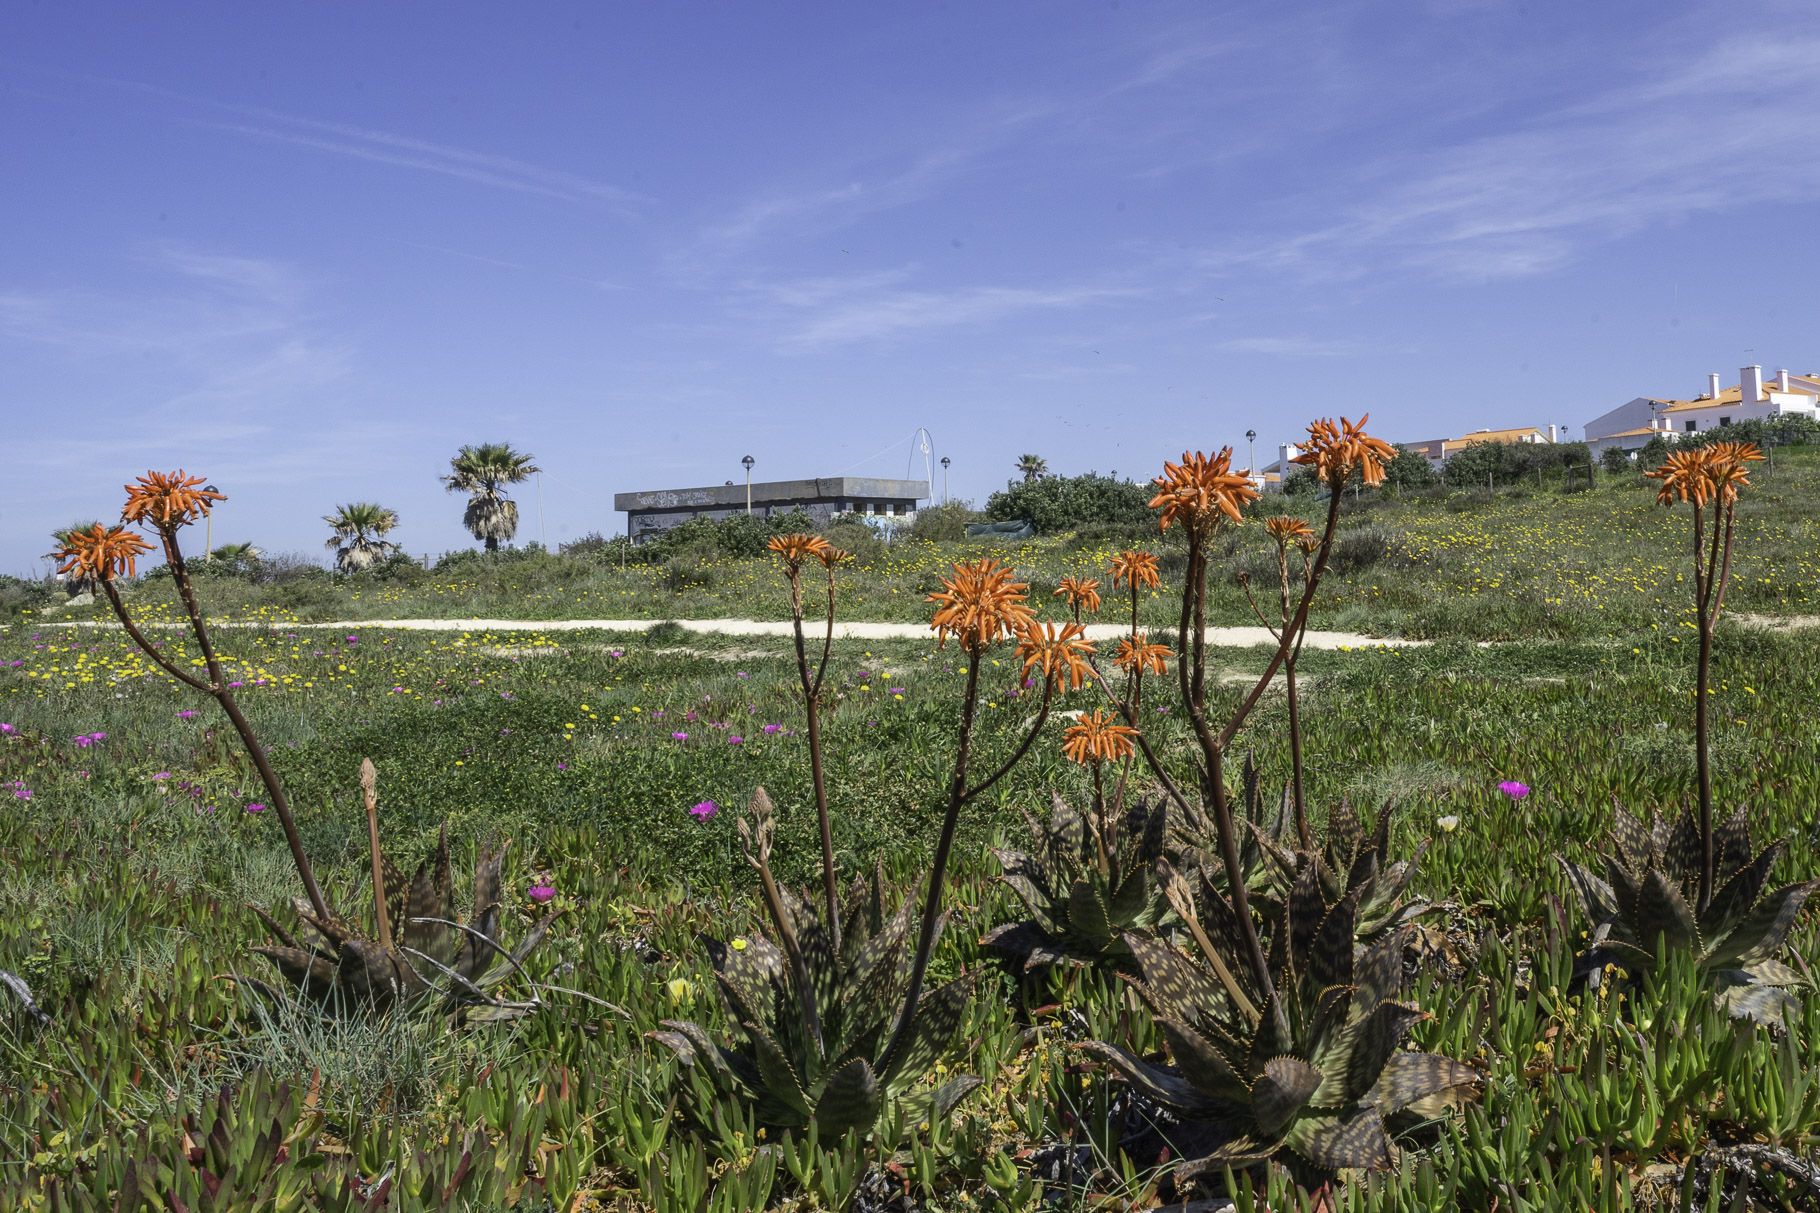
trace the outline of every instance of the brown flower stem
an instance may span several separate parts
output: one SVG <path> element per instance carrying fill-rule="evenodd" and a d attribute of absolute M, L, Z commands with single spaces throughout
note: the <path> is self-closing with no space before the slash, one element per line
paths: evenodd
<path fill-rule="evenodd" d="M 969 662 L 954 770 L 950 783 L 948 801 L 921 918 L 917 947 L 914 956 L 904 1006 L 886 1049 L 881 1056 L 880 1073 L 888 1073 L 908 1041 L 933 945 L 935 930 L 940 911 L 944 879 L 960 810 L 966 798 L 965 786 L 971 733 L 977 701 L 980 652 L 970 647 L 968 654 Z"/>
<path fill-rule="evenodd" d="M 180 670 L 157 651 L 131 620 L 111 578 L 102 578 L 101 584 L 129 637 L 158 665 L 174 678 L 198 690 L 212 694 L 214 689 L 207 683 L 197 679 Z"/>
<path fill-rule="evenodd" d="M 836 954 L 841 950 L 837 884 L 824 772 L 819 717 L 819 693 L 822 675 L 826 669 L 826 655 L 816 678 L 812 680 L 809 673 L 804 637 L 802 600 L 799 570 L 793 567 L 787 570 L 791 588 L 793 633 L 800 680 L 804 693 L 812 777 L 821 843 L 828 927 Z M 828 629 L 831 644 L 833 612 L 832 574 L 830 570 Z"/>
<path fill-rule="evenodd" d="M 988 790 L 1015 767 L 1021 761 L 1043 728 L 1052 704 L 1051 689 L 1046 686 L 1043 701 L 1036 720 L 1009 760 L 987 779 L 965 792 L 962 797 L 963 804 Z"/>
<path fill-rule="evenodd" d="M 776 926 L 798 990 L 798 1009 L 807 1038 L 816 1048 L 818 1057 L 825 1054 L 821 1032 L 815 992 L 809 980 L 806 964 L 795 932 L 791 925 L 780 894 L 771 873 L 768 860 L 769 845 L 762 837 L 756 841 L 759 857 L 756 863 L 766 904 Z"/>
<path fill-rule="evenodd" d="M 332 915 L 316 881 L 284 793 L 262 745 L 226 685 L 191 584 L 175 532 L 160 528 L 168 561 L 195 635 L 208 667 L 212 685 L 202 688 L 216 699 L 234 726 L 257 770 L 280 821 L 301 880 L 315 914 L 324 923 L 332 921 Z"/>
<path fill-rule="evenodd" d="M 370 759 L 365 758 L 359 770 L 369 828 L 370 856 L 378 938 L 381 947 L 389 952 L 393 949 L 392 933 L 385 898 L 385 886 L 383 876 L 383 860 L 379 837 L 376 786 L 376 770 Z"/>
<path fill-rule="evenodd" d="M 1174 801 L 1186 817 L 1192 819 L 1195 815 L 1180 791 L 1164 769 L 1160 760 L 1151 747 L 1132 706 L 1113 696 L 1109 686 L 1101 676 L 1097 666 L 1089 657 L 1089 663 L 1094 669 L 1096 679 L 1104 690 L 1109 702 L 1135 731 L 1134 740 L 1148 765 L 1169 797 Z"/>

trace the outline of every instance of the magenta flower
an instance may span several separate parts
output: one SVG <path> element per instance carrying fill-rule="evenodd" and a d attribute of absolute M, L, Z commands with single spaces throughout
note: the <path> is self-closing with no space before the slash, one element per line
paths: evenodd
<path fill-rule="evenodd" d="M 1513 800 L 1520 800 L 1526 797 L 1531 790 L 1527 785 L 1516 781 L 1503 781 L 1498 786 L 1499 790 Z"/>
<path fill-rule="evenodd" d="M 529 888 L 528 892 L 531 899 L 539 904 L 546 904 L 554 898 L 556 892 L 552 885 L 540 883 Z"/>
<path fill-rule="evenodd" d="M 743 738 L 739 736 L 730 736 L 728 739 L 728 744 L 743 744 Z"/>
<path fill-rule="evenodd" d="M 245 806 L 245 811 L 249 813 L 259 813 L 265 811 L 266 806 L 262 803 L 250 803 Z"/>
<path fill-rule="evenodd" d="M 763 728 L 763 732 L 769 735 L 777 733 L 781 730 L 782 726 L 778 724 L 766 724 Z"/>
<path fill-rule="evenodd" d="M 0 723 L 0 735 L 6 735 L 11 734 L 17 731 L 15 727 L 8 723 Z"/>
<path fill-rule="evenodd" d="M 691 815 L 701 822 L 707 821 L 718 813 L 718 806 L 713 800 L 706 800 L 693 806 L 689 811 Z"/>
<path fill-rule="evenodd" d="M 679 732 L 672 732 L 672 739 L 680 741 L 686 741 L 689 735 L 685 732 Z"/>
<path fill-rule="evenodd" d="M 175 714 L 179 719 L 187 719 L 192 718 L 197 715 L 196 710 L 183 710 Z"/>

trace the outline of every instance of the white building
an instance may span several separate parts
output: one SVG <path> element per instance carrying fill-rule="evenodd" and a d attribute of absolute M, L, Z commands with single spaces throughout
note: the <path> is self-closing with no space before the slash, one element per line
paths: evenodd
<path fill-rule="evenodd" d="M 1721 390 L 1717 373 L 1709 375 L 1707 392 L 1688 400 L 1637 397 L 1586 424 L 1585 439 L 1595 456 L 1614 446 L 1632 454 L 1658 435 L 1670 438 L 1748 420 L 1760 420 L 1789 415 L 1816 417 L 1816 407 L 1820 402 L 1820 374 L 1794 375 L 1785 369 L 1766 382 L 1761 366 L 1741 367 L 1740 384 Z"/>

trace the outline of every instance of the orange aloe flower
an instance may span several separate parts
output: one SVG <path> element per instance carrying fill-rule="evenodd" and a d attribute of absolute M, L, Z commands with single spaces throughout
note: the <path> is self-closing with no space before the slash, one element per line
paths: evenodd
<path fill-rule="evenodd" d="M 944 590 L 929 595 L 925 600 L 938 605 L 930 626 L 938 633 L 938 649 L 952 636 L 964 651 L 977 656 L 1003 636 L 1012 635 L 1034 621 L 1033 611 L 1025 604 L 1027 583 L 1013 581 L 1014 571 L 989 558 L 974 562 L 955 562 L 953 579 L 943 578 Z"/>
<path fill-rule="evenodd" d="M 97 522 L 90 530 L 71 532 L 55 556 L 65 562 L 58 569 L 58 573 L 73 574 L 78 578 L 105 581 L 123 573 L 128 576 L 135 575 L 135 556 L 151 551 L 151 546 L 138 535 L 121 526 L 109 528 Z"/>
<path fill-rule="evenodd" d="M 1062 625 L 1059 631 L 1054 623 L 1040 624 L 1033 623 L 1020 630 L 1016 655 L 1023 663 L 1023 677 L 1028 680 L 1034 670 L 1039 672 L 1045 684 L 1055 691 L 1078 690 L 1093 671 L 1085 657 L 1096 650 L 1085 638 L 1083 625 L 1071 623 Z"/>
<path fill-rule="evenodd" d="M 1247 475 L 1230 472 L 1232 449 L 1227 447 L 1212 457 L 1199 452 L 1184 452 L 1180 465 L 1166 461 L 1164 475 L 1153 480 L 1160 492 L 1148 503 L 1151 509 L 1161 508 L 1160 529 L 1165 530 L 1174 522 L 1180 522 L 1198 537 L 1206 537 L 1223 516 L 1239 522 L 1242 518 L 1241 507 L 1260 496 Z"/>
<path fill-rule="evenodd" d="M 209 513 L 213 502 L 226 499 L 224 494 L 195 487 L 205 483 L 206 477 L 187 477 L 181 469 L 173 473 L 150 472 L 138 478 L 136 484 L 124 486 L 129 497 L 121 515 L 123 522 L 143 523 L 149 521 L 161 531 L 170 531 L 180 526 L 190 524 Z"/>
<path fill-rule="evenodd" d="M 1157 589 L 1161 587 L 1157 556 L 1145 551 L 1127 550 L 1117 554 L 1108 566 L 1114 589 L 1128 583 L 1134 589 L 1140 587 Z"/>
<path fill-rule="evenodd" d="M 1342 417 L 1337 428 L 1331 419 L 1321 419 L 1308 426 L 1309 439 L 1302 453 L 1290 461 L 1313 467 L 1321 481 L 1332 489 L 1343 487 L 1355 470 L 1359 471 L 1365 484 L 1371 486 L 1381 484 L 1384 478 L 1384 463 L 1395 458 L 1396 450 L 1389 443 L 1365 434 L 1363 428 L 1368 418 L 1367 413 L 1356 424 Z"/>
<path fill-rule="evenodd" d="M 1662 482 L 1658 495 L 1658 502 L 1667 506 L 1677 501 L 1690 502 L 1697 507 L 1705 507 L 1715 490 L 1710 474 L 1713 452 L 1710 446 L 1682 451 L 1671 452 L 1664 463 L 1645 475 Z"/>
<path fill-rule="evenodd" d="M 833 550 L 827 541 L 818 536 L 801 533 L 774 536 L 768 543 L 768 550 L 782 557 L 786 566 L 791 573 L 796 573 L 809 558 L 821 558 L 823 553 Z"/>
<path fill-rule="evenodd" d="M 841 562 L 849 559 L 852 553 L 822 541 L 822 547 L 815 552 L 816 556 L 827 569 L 831 570 Z"/>
<path fill-rule="evenodd" d="M 1077 723 L 1064 730 L 1063 752 L 1068 759 L 1083 765 L 1108 761 L 1117 761 L 1129 756 L 1135 751 L 1136 728 L 1117 722 L 1111 714 L 1096 711 L 1080 714 Z"/>
<path fill-rule="evenodd" d="M 1270 518 L 1264 523 L 1267 534 L 1285 551 L 1292 543 L 1297 544 L 1304 539 L 1311 539 L 1315 536 L 1313 530 L 1307 522 L 1299 518 L 1285 515 Z"/>
<path fill-rule="evenodd" d="M 1167 667 L 1166 662 L 1172 651 L 1166 645 L 1149 643 L 1146 633 L 1139 632 L 1135 637 L 1128 637 L 1121 641 L 1114 658 L 1114 666 L 1129 673 L 1153 673 L 1159 675 L 1166 673 Z"/>
<path fill-rule="evenodd" d="M 1722 441 L 1711 444 L 1713 455 L 1709 475 L 1716 495 L 1724 502 L 1735 501 L 1740 490 L 1750 485 L 1748 463 L 1763 461 L 1764 457 L 1754 443 L 1746 442 Z"/>
<path fill-rule="evenodd" d="M 1088 579 L 1072 576 L 1066 576 L 1061 579 L 1052 596 L 1067 596 L 1070 607 L 1091 613 L 1097 611 L 1101 605 L 1101 599 L 1097 589 L 1099 582 L 1095 579 Z"/>

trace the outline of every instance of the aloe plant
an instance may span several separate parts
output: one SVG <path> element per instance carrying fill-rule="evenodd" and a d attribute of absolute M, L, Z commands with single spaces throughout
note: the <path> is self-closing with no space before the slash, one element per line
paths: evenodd
<path fill-rule="evenodd" d="M 1055 963 L 1093 964 L 1129 955 L 1122 938 L 1126 932 L 1157 927 L 1170 912 L 1155 876 L 1155 864 L 1163 855 L 1167 812 L 1164 802 L 1138 802 L 1128 813 L 1094 808 L 1081 814 L 1056 793 L 1047 825 L 1025 815 L 1036 844 L 1031 852 L 993 848 L 1003 870 L 1001 879 L 1016 893 L 1031 917 L 999 926 L 979 940 L 1020 960 L 1026 972 Z"/>
<path fill-rule="evenodd" d="M 295 937 L 258 905 L 252 908 L 279 943 L 252 949 L 272 962 L 284 979 L 312 1001 L 332 1009 L 386 1011 L 401 1005 L 422 1004 L 439 993 L 446 1008 L 459 1008 L 467 1022 L 509 1021 L 541 1007 L 540 1000 L 506 1001 L 491 992 L 515 973 L 523 974 L 523 962 L 543 938 L 558 911 L 545 914 L 514 950 L 508 951 L 498 939 L 504 847 L 482 846 L 475 862 L 471 919 L 465 924 L 456 916 L 446 823 L 433 858 L 426 858 L 408 881 L 380 849 L 377 826 L 376 773 L 369 759 L 362 763 L 362 783 L 367 802 L 374 896 L 373 931 L 333 913 L 320 916 L 302 896 L 291 901 L 298 925 Z"/>
<path fill-rule="evenodd" d="M 680 1061 L 705 1076 L 715 1095 L 733 1101 L 764 1128 L 814 1129 L 823 1138 L 839 1139 L 852 1130 L 867 1134 L 892 1104 L 908 1123 L 945 1116 L 980 1080 L 963 1074 L 932 1088 L 923 1081 L 962 1023 L 974 979 L 967 973 L 920 996 L 904 1044 L 892 1051 L 893 1030 L 914 966 L 909 945 L 915 890 L 886 918 L 882 882 L 875 873 L 870 889 L 850 896 L 840 942 L 816 908 L 775 883 L 769 868 L 774 825 L 769 796 L 759 787 L 740 826 L 750 862 L 757 868 L 777 939 L 756 932 L 728 940 L 704 940 L 735 1044 L 720 1045 L 706 1029 L 690 1021 L 668 1020 L 649 1036 L 673 1049 Z"/>
<path fill-rule="evenodd" d="M 1798 1006 L 1790 988 L 1807 984 L 1802 975 L 1776 958 L 1805 901 L 1820 885 L 1820 880 L 1806 880 L 1769 888 L 1769 879 L 1788 841 L 1787 837 L 1753 852 L 1746 810 L 1740 809 L 1714 833 L 1714 892 L 1704 907 L 1698 899 L 1705 853 L 1699 820 L 1689 810 L 1672 826 L 1657 813 L 1649 824 L 1617 808 L 1603 880 L 1585 867 L 1557 856 L 1586 918 L 1592 923 L 1591 946 L 1577 961 L 1576 969 L 1597 981 L 1608 964 L 1638 975 L 1654 967 L 1659 951 L 1691 952 L 1699 968 L 1714 985 L 1717 1002 L 1730 1014 L 1782 1028 L 1784 1014 Z"/>
<path fill-rule="evenodd" d="M 1356 888 L 1334 905 L 1325 905 L 1313 867 L 1301 874 L 1270 938 L 1271 985 L 1261 990 L 1242 963 L 1247 950 L 1231 903 L 1208 889 L 1204 917 L 1214 923 L 1215 950 L 1200 961 L 1168 943 L 1128 934 L 1127 941 L 1143 977 L 1130 983 L 1149 1006 L 1173 1056 L 1173 1066 L 1146 1061 L 1113 1044 L 1092 1041 L 1080 1047 L 1119 1070 L 1135 1089 L 1201 1131 L 1177 1134 L 1179 1141 L 1215 1141 L 1212 1149 L 1177 1166 L 1178 1183 L 1223 1165 L 1238 1168 L 1280 1158 L 1308 1178 L 1389 1166 L 1396 1155 L 1385 1120 L 1402 1111 L 1431 1115 L 1462 1100 L 1480 1079 L 1477 1070 L 1437 1054 L 1401 1051 L 1400 1046 L 1423 1012 L 1392 997 L 1401 982 L 1405 929 L 1394 930 L 1360 952 L 1353 945 L 1362 890 Z"/>

